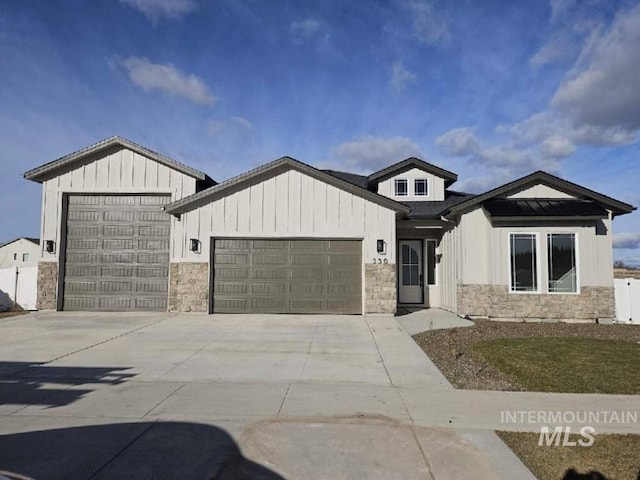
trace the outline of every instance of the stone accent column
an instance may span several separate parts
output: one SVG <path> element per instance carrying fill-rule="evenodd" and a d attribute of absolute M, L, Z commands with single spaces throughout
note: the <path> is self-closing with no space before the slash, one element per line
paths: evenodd
<path fill-rule="evenodd" d="M 612 320 L 615 316 L 614 287 L 582 287 L 579 294 L 526 294 L 510 293 L 507 286 L 492 285 L 462 284 L 457 287 L 457 296 L 458 314 L 465 316 L 488 317 L 498 319 L 520 321 L 543 321 L 606 322 Z"/>
<path fill-rule="evenodd" d="M 39 310 L 56 310 L 57 308 L 58 271 L 58 262 L 39 262 L 38 265 L 37 288 L 37 295 L 36 308 Z"/>
<path fill-rule="evenodd" d="M 207 263 L 200 263 L 183 262 L 170 264 L 169 283 L 168 312 L 208 312 L 209 290 L 209 275 Z"/>
<path fill-rule="evenodd" d="M 379 264 L 367 263 L 365 266 L 365 313 L 390 313 L 392 314 L 396 312 L 397 302 L 396 264 Z"/>

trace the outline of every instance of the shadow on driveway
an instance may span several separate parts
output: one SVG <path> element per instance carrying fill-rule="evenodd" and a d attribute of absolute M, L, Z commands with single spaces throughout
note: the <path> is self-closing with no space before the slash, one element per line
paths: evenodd
<path fill-rule="evenodd" d="M 79 399 L 92 390 L 75 388 L 70 390 L 69 387 L 85 384 L 100 384 L 119 385 L 136 375 L 131 373 L 124 373 L 129 367 L 57 367 L 35 362 L 0 362 L 0 405 L 14 404 L 19 405 L 39 405 L 53 407 L 68 405 Z"/>
<path fill-rule="evenodd" d="M 281 476 L 263 466 L 244 458 L 232 437 L 221 428 L 203 424 L 179 422 L 145 422 L 98 425 L 68 428 L 12 434 L 0 436 L 0 469 L 39 479 L 97 479 L 106 478 L 167 479 L 230 479 L 284 480 Z"/>

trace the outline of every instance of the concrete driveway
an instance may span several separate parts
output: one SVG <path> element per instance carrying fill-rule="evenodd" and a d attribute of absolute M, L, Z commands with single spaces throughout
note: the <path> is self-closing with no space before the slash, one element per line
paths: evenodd
<path fill-rule="evenodd" d="M 447 407 L 453 392 L 449 384 L 392 316 L 248 315 L 57 313 L 47 312 L 0 319 L 0 468 L 39 478 L 226 478 L 351 479 L 534 478 L 486 426 L 461 423 Z M 457 405 L 463 411 L 470 405 Z"/>

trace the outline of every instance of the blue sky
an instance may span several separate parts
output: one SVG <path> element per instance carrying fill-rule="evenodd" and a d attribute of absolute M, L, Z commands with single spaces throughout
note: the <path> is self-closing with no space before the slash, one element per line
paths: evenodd
<path fill-rule="evenodd" d="M 459 174 L 455 189 L 478 192 L 541 169 L 635 205 L 640 205 L 640 2 L 593 0 L 507 1 L 368 0 L 364 1 L 168 0 L 103 0 L 88 2 L 65 0 L 0 0 L 0 177 L 1 241 L 24 235 L 38 236 L 41 200 L 40 185 L 21 179 L 22 172 L 115 134 L 122 136 L 188 164 L 222 180 L 277 157 L 289 155 L 316 166 L 368 173 L 414 154 Z M 615 220 L 615 258 L 640 265 L 640 212 Z"/>

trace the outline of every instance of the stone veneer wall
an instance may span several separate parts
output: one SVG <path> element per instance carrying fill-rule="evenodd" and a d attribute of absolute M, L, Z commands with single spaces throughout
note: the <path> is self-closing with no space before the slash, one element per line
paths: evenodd
<path fill-rule="evenodd" d="M 173 312 L 177 311 L 182 312 L 208 312 L 209 290 L 209 276 L 207 263 L 181 263 L 170 263 L 169 284 L 168 311 Z"/>
<path fill-rule="evenodd" d="M 367 263 L 365 266 L 365 313 L 395 313 L 397 304 L 396 264 L 379 264 Z"/>
<path fill-rule="evenodd" d="M 581 287 L 580 294 L 521 294 L 509 293 L 507 286 L 497 285 L 487 285 L 468 284 L 457 286 L 457 304 L 458 314 L 472 316 L 484 316 L 498 319 L 528 321 L 560 320 L 586 322 L 584 321 L 610 320 L 615 318 L 614 287 Z"/>
<path fill-rule="evenodd" d="M 36 308 L 39 310 L 57 310 L 58 266 L 57 262 L 38 262 L 37 287 L 37 295 Z"/>

